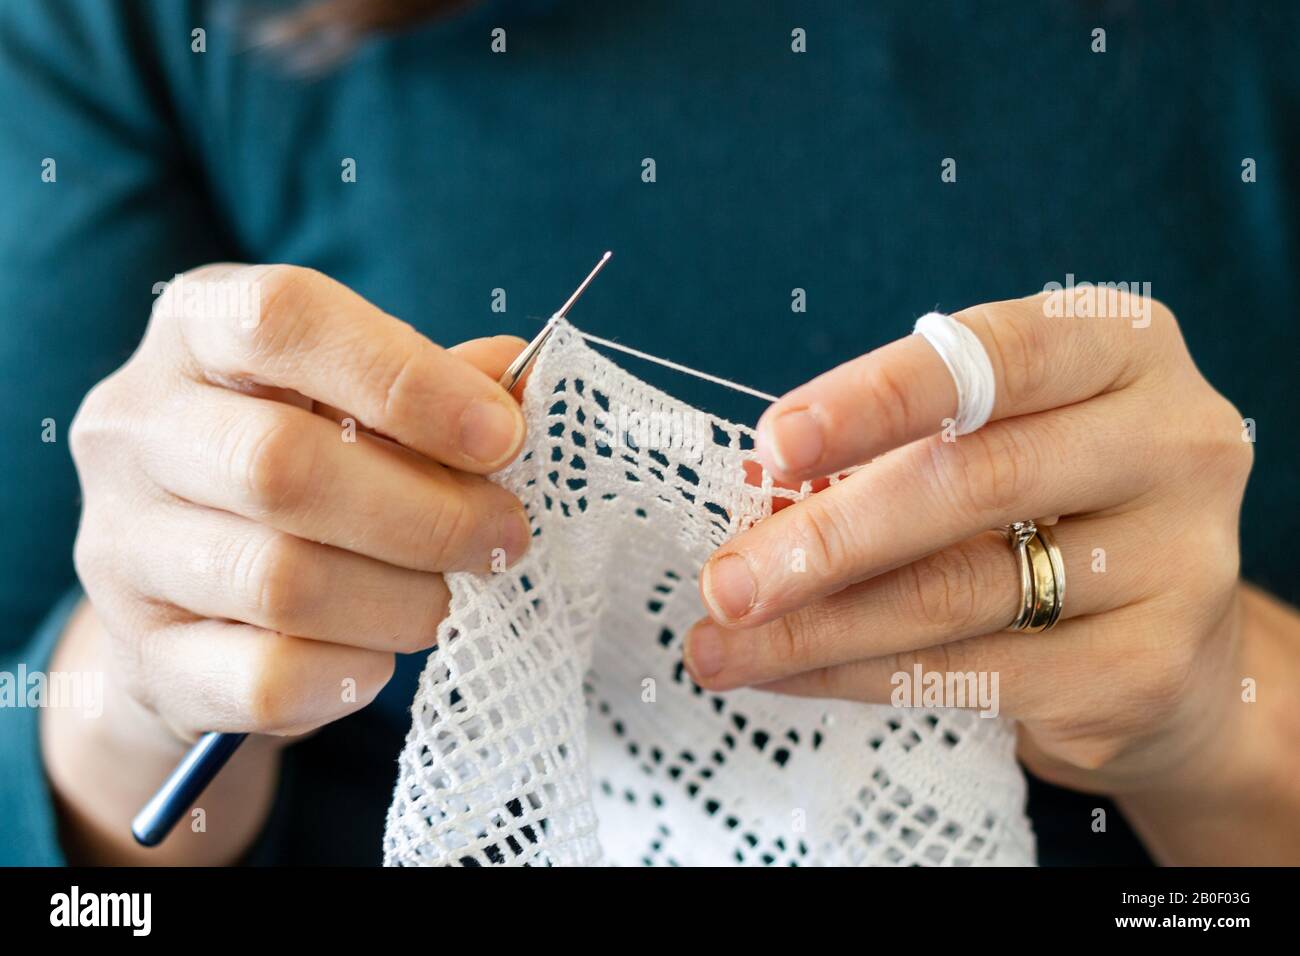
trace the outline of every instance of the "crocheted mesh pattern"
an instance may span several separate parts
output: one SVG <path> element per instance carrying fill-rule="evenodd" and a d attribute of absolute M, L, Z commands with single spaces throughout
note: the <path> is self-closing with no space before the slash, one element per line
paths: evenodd
<path fill-rule="evenodd" d="M 502 573 L 448 575 L 453 604 L 420 681 L 384 838 L 385 865 L 564 865 L 601 863 L 660 865 L 952 865 L 1033 863 L 1034 848 L 1010 724 L 966 711 L 908 709 L 781 696 L 745 689 L 716 695 L 695 686 L 681 663 L 684 635 L 704 613 L 697 589 L 697 573 L 713 549 L 772 512 L 773 499 L 807 494 L 774 487 L 769 476 L 746 483 L 745 463 L 752 462 L 753 431 L 705 415 L 637 379 L 588 347 L 573 327 L 560 322 L 534 367 L 523 402 L 530 435 L 520 458 L 493 478 L 522 499 L 534 529 L 533 547 L 522 561 Z"/>

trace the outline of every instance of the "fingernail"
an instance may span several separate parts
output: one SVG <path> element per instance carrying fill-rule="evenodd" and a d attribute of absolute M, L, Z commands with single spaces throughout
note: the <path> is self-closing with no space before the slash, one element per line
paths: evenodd
<path fill-rule="evenodd" d="M 723 635 L 721 629 L 714 624 L 706 621 L 699 624 L 689 633 L 685 653 L 685 662 L 689 671 L 697 680 L 710 678 L 722 670 L 724 658 Z"/>
<path fill-rule="evenodd" d="M 769 453 L 773 462 L 782 473 L 789 475 L 801 475 L 813 469 L 821 459 L 824 447 L 821 425 L 808 409 L 802 408 L 779 413 L 765 422 L 759 437 L 760 455 L 764 450 Z"/>
<path fill-rule="evenodd" d="M 484 465 L 502 464 L 518 445 L 523 424 L 521 414 L 496 401 L 478 401 L 469 405 L 462 414 L 460 421 L 460 433 L 461 451 L 470 458 Z"/>
<path fill-rule="evenodd" d="M 505 551 L 507 563 L 512 564 L 524 555 L 530 546 L 532 534 L 531 527 L 524 511 L 520 510 L 510 512 L 502 516 L 499 523 L 499 547 Z"/>
<path fill-rule="evenodd" d="M 733 552 L 724 555 L 706 565 L 704 573 L 704 596 L 716 616 L 731 622 L 744 616 L 754 603 L 757 587 L 747 562 L 742 555 Z"/>

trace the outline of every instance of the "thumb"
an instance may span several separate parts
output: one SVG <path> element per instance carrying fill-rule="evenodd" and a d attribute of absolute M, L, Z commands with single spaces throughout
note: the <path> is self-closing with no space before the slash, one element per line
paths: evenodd
<path fill-rule="evenodd" d="M 525 347 L 527 343 L 519 337 L 506 335 L 500 335 L 469 340 L 448 348 L 447 351 L 477 368 L 496 381 L 504 374 L 510 363 Z M 527 379 L 527 374 L 513 391 L 518 398 Z"/>

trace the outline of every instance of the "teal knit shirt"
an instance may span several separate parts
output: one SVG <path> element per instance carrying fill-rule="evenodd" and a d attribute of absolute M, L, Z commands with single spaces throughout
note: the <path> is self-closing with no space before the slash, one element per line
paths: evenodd
<path fill-rule="evenodd" d="M 1143 281 L 1177 313 L 1202 373 L 1257 424 L 1257 458 L 1243 517 L 1243 573 L 1287 599 L 1300 598 L 1293 557 L 1300 446 L 1296 432 L 1300 129 L 1297 8 L 1260 3 L 1211 18 L 1208 4 L 1065 2 L 1049 4 L 489 2 L 442 22 L 371 41 L 329 74 L 304 80 L 275 57 L 246 51 L 235 3 L 0 0 L 0 528 L 0 673 L 42 669 L 76 595 L 71 553 L 80 502 L 66 432 L 84 392 L 128 358 L 144 329 L 158 283 L 209 260 L 298 262 L 325 271 L 445 345 L 496 331 L 531 336 L 605 247 L 618 257 L 571 316 L 584 329 L 777 394 L 840 362 L 907 333 L 918 314 L 1033 293 L 1052 281 Z M 406 659 L 377 704 L 290 751 L 277 810 L 253 859 L 374 863 L 419 658 Z M 37 710 L 0 707 L 0 864 L 58 864 L 62 858 L 37 743 Z M 1132 842 L 1089 832 L 1086 803 L 1037 787 L 1032 808 L 1045 862 L 1132 858 Z M 761 403 L 627 358 L 627 367 L 698 406 L 752 424 Z M 507 52 L 491 52 L 490 30 L 506 29 Z M 792 51 L 793 29 L 806 30 L 806 53 Z M 197 27 L 206 30 L 206 53 L 191 49 Z M 1105 28 L 1106 52 L 1094 52 L 1094 29 Z M 791 311 L 801 289 L 807 312 Z"/>

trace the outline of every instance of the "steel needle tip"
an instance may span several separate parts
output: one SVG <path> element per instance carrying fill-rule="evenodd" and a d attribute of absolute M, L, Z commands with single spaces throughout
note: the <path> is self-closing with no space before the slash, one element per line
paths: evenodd
<path fill-rule="evenodd" d="M 575 290 L 561 308 L 553 314 L 552 319 L 565 317 L 570 308 L 583 293 L 591 282 L 612 256 L 612 251 L 606 251 L 591 271 Z"/>
<path fill-rule="evenodd" d="M 591 271 L 560 309 L 554 313 L 533 341 L 529 343 L 504 372 L 498 383 L 508 391 L 514 388 L 541 349 L 557 322 L 564 317 L 568 311 L 607 262 L 612 256 L 612 251 L 606 251 Z"/>

